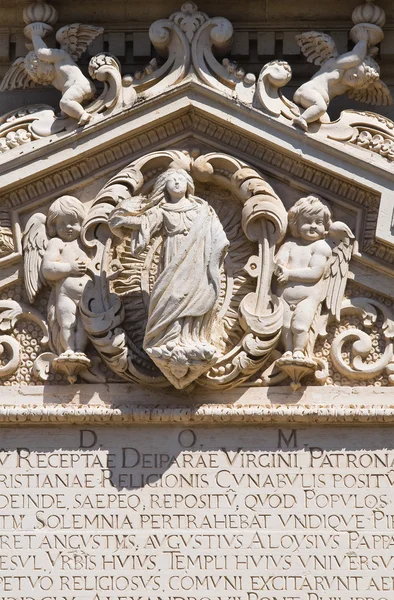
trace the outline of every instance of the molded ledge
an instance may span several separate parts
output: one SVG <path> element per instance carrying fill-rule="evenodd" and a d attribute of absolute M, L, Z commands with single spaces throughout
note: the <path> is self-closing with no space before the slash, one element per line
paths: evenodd
<path fill-rule="evenodd" d="M 208 394 L 202 391 L 198 397 L 194 391 L 193 397 L 175 392 L 149 390 L 136 385 L 122 384 L 103 385 L 15 387 L 0 388 L 0 425 L 70 425 L 74 424 L 117 425 L 149 424 L 198 425 L 286 424 L 320 424 L 331 423 L 349 425 L 394 424 L 394 391 L 390 388 L 364 387 L 353 388 L 332 386 L 303 388 L 294 394 L 288 387 L 264 388 L 243 388 Z"/>

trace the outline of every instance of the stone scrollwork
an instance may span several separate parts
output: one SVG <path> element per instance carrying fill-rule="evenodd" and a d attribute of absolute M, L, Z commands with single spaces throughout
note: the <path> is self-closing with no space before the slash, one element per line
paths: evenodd
<path fill-rule="evenodd" d="M 154 58 L 143 70 L 131 75 L 122 75 L 118 59 L 107 53 L 96 55 L 90 60 L 89 73 L 91 79 L 104 83 L 104 92 L 95 100 L 96 90 L 93 82 L 86 78 L 76 63 L 81 54 L 103 30 L 92 25 L 74 24 L 63 27 L 56 34 L 60 49 L 49 49 L 43 40 L 49 34 L 56 19 L 51 6 L 44 3 L 45 11 L 40 10 L 36 19 L 51 15 L 50 22 L 30 21 L 32 15 L 26 10 L 27 23 L 25 33 L 28 42 L 33 42 L 33 48 L 27 43 L 30 52 L 24 57 L 16 60 L 0 84 L 0 91 L 31 87 L 33 85 L 52 85 L 62 92 L 60 104 L 62 114 L 58 118 L 53 113 L 40 117 L 42 124 L 34 136 L 25 122 L 17 131 L 7 132 L 8 138 L 1 146 L 4 150 L 32 140 L 75 127 L 75 119 L 79 125 L 84 125 L 100 116 L 109 117 L 114 111 L 133 106 L 137 99 L 153 97 L 188 78 L 197 77 L 200 81 L 219 92 L 248 104 L 252 103 L 255 90 L 255 75 L 246 72 L 225 57 L 221 64 L 214 55 L 223 56 L 229 52 L 232 44 L 233 28 L 228 20 L 220 17 L 210 18 L 192 2 L 187 2 L 168 18 L 155 21 L 151 26 L 149 32 L 150 39 L 158 54 L 166 59 L 160 66 Z"/>
<path fill-rule="evenodd" d="M 122 78 L 120 64 L 115 57 L 108 53 L 95 55 L 90 61 L 89 66 L 89 75 L 93 79 L 104 83 L 104 90 L 97 100 L 87 107 L 87 111 L 90 115 L 103 113 L 108 116 L 114 111 L 126 107 L 132 106 L 136 100 L 137 94 L 135 90 L 132 86 L 133 78 L 127 75 Z"/>
<path fill-rule="evenodd" d="M 277 117 L 282 115 L 288 119 L 292 120 L 300 115 L 300 109 L 282 93 L 281 88 L 288 84 L 292 76 L 291 66 L 285 61 L 276 60 L 266 64 L 261 71 L 256 86 L 255 106 L 261 106 L 269 113 Z"/>
<path fill-rule="evenodd" d="M 328 125 L 322 125 L 318 133 L 326 136 L 330 139 L 349 143 L 373 152 L 385 158 L 390 161 L 394 161 L 394 122 L 383 116 L 365 111 L 357 111 L 346 110 L 342 112 L 339 120 Z"/>
<path fill-rule="evenodd" d="M 57 120 L 53 108 L 47 105 L 32 105 L 28 107 L 9 112 L 0 119 L 0 155 L 12 149 L 29 143 L 37 139 L 51 135 L 60 131 L 64 128 L 64 124 Z"/>
<path fill-rule="evenodd" d="M 274 246 L 281 240 L 286 230 L 286 211 L 270 185 L 255 171 L 234 158 L 216 153 L 195 157 L 179 152 L 158 152 L 136 161 L 109 182 L 95 201 L 84 227 L 84 239 L 97 245 L 93 263 L 100 266 L 92 282 L 87 285 L 81 304 L 81 315 L 90 339 L 108 367 L 126 379 L 164 386 L 168 380 L 177 388 L 184 388 L 193 382 L 212 388 L 230 387 L 241 383 L 262 367 L 279 340 L 282 321 L 280 306 L 270 294 Z M 89 241 L 90 233 L 101 224 L 103 237 L 101 242 Z M 103 234 L 108 222 L 114 237 L 113 242 Z M 249 259 L 255 248 L 259 254 Z"/>
<path fill-rule="evenodd" d="M 243 102 L 251 103 L 255 89 L 255 75 L 247 74 L 234 63 L 224 58 L 221 64 L 214 55 L 223 56 L 229 52 L 232 44 L 233 28 L 231 24 L 227 19 L 222 17 L 210 18 L 204 13 L 200 11 L 194 2 L 187 2 L 182 5 L 181 10 L 174 13 L 167 19 L 158 20 L 151 25 L 149 32 L 150 39 L 157 52 L 167 59 L 162 66 L 139 77 L 135 76 L 134 86 L 137 93 L 142 92 L 145 97 L 149 97 L 168 88 L 180 82 L 192 74 L 205 84 L 226 95 L 234 96 Z"/>
<path fill-rule="evenodd" d="M 37 310 L 22 303 L 10 300 L 0 300 L 0 307 L 0 377 L 4 378 L 9 376 L 16 372 L 20 365 L 21 361 L 21 343 L 11 335 L 13 328 L 19 320 L 25 319 L 33 322 L 38 326 L 41 331 L 43 336 L 40 342 L 41 346 L 45 348 L 49 342 L 49 330 L 46 322 Z"/>
<path fill-rule="evenodd" d="M 375 299 L 366 297 L 356 297 L 346 300 L 342 305 L 342 313 L 359 316 L 366 331 L 353 327 L 341 331 L 334 339 L 331 348 L 331 355 L 334 366 L 341 374 L 349 379 L 358 381 L 369 380 L 384 373 L 388 378 L 390 384 L 394 385 L 394 348 L 393 344 L 394 334 L 394 323 L 392 311 L 383 303 Z M 368 330 L 376 324 L 380 316 L 382 320 L 381 327 L 383 337 L 385 341 L 385 346 L 380 356 L 375 359 L 374 352 L 375 348 Z M 350 344 L 350 351 L 348 355 L 345 350 Z"/>
<path fill-rule="evenodd" d="M 383 38 L 384 10 L 369 3 L 356 8 L 352 16 L 354 25 L 349 34 L 355 45 L 351 51 L 339 55 L 333 39 L 325 33 L 313 31 L 304 32 L 297 36 L 297 41 L 307 60 L 317 65 L 319 70 L 296 90 L 292 101 L 286 97 L 282 89 L 291 81 L 291 66 L 283 60 L 273 60 L 262 67 L 257 82 L 254 74 L 246 72 L 227 56 L 231 51 L 234 27 L 225 17 L 211 17 L 199 10 L 195 2 L 186 2 L 167 18 L 154 21 L 149 30 L 150 40 L 159 57 L 151 59 L 145 68 L 132 74 L 122 74 L 119 59 L 105 51 L 91 58 L 88 79 L 76 63 L 82 53 L 103 30 L 95 26 L 76 23 L 62 27 L 55 34 L 61 49 L 47 47 L 44 38 L 52 31 L 57 19 L 57 11 L 45 1 L 25 7 L 24 13 L 27 56 L 17 59 L 0 84 L 0 91 L 27 88 L 37 85 L 52 85 L 62 93 L 59 116 L 50 107 L 30 107 L 12 123 L 6 121 L 21 112 L 10 113 L 0 125 L 0 153 L 64 131 L 71 132 L 81 126 L 95 123 L 147 100 L 153 99 L 186 82 L 198 83 L 236 102 L 274 117 L 283 123 L 326 138 L 355 143 L 362 148 L 367 148 L 390 160 L 393 155 L 392 139 L 372 130 L 353 131 L 349 139 L 348 117 L 343 114 L 339 122 L 331 123 L 327 110 L 332 99 L 346 93 L 352 99 L 379 106 L 392 104 L 391 92 L 380 78 L 379 66 L 375 59 L 377 46 Z M 105 86 L 97 99 L 95 82 Z"/>

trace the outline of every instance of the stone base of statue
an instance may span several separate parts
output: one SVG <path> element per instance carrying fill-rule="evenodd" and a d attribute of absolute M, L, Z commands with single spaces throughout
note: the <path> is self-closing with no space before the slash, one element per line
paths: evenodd
<path fill-rule="evenodd" d="M 82 370 L 91 367 L 91 360 L 83 353 L 69 351 L 71 352 L 65 352 L 52 361 L 52 367 L 54 371 L 65 375 L 70 383 L 76 383 L 78 375 Z"/>
<path fill-rule="evenodd" d="M 292 354 L 284 355 L 275 362 L 276 367 L 287 374 L 291 380 L 290 385 L 294 392 L 301 387 L 301 380 L 309 375 L 314 374 L 318 368 L 318 363 L 306 356 L 295 356 Z"/>

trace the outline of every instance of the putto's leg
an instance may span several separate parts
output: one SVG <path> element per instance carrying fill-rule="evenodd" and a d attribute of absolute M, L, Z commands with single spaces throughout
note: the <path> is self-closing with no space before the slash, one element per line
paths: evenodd
<path fill-rule="evenodd" d="M 80 353 L 84 353 L 88 342 L 88 337 L 83 325 L 81 318 L 78 311 L 76 321 L 76 325 L 75 346 L 76 352 Z"/>
<path fill-rule="evenodd" d="M 297 305 L 294 312 L 294 316 L 292 322 L 292 329 L 294 337 L 294 358 L 305 356 L 309 339 L 310 329 L 319 305 L 314 298 L 306 298 Z"/>
<path fill-rule="evenodd" d="M 294 124 L 305 130 L 307 129 L 309 123 L 317 121 L 326 114 L 328 106 L 321 94 L 315 90 L 311 89 L 303 89 L 302 92 L 297 91 L 294 96 L 294 101 L 306 109 L 299 118 L 294 119 Z"/>
<path fill-rule="evenodd" d="M 56 316 L 60 329 L 61 344 L 65 352 L 72 353 L 76 351 L 76 344 L 77 308 L 74 301 L 64 294 L 59 294 L 56 310 Z"/>
<path fill-rule="evenodd" d="M 85 111 L 81 103 L 83 99 L 84 95 L 77 87 L 72 87 L 65 92 L 60 101 L 59 105 L 62 112 L 73 118 L 77 120 L 80 125 L 86 124 L 93 116 Z"/>
<path fill-rule="evenodd" d="M 291 328 L 292 318 L 294 314 L 289 305 L 283 300 L 284 311 L 283 320 L 283 324 L 281 338 L 284 349 L 284 356 L 291 356 L 293 351 L 293 333 Z"/>

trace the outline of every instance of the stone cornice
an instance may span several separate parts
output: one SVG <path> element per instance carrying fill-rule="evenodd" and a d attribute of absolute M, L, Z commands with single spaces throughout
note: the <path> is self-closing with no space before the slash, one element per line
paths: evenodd
<path fill-rule="evenodd" d="M 387 388 L 359 387 L 355 388 L 331 386 L 317 387 L 307 387 L 294 394 L 288 387 L 262 388 L 238 388 L 222 393 L 209 394 L 203 391 L 190 397 L 186 394 L 148 389 L 135 385 L 124 384 L 92 385 L 87 384 L 79 386 L 22 387 L 0 388 L 0 426 L 13 425 L 112 425 L 167 424 L 184 426 L 211 425 L 288 425 L 293 427 L 298 425 L 319 424 L 365 425 L 394 423 L 393 389 Z M 47 403 L 46 397 L 52 401 Z"/>
<path fill-rule="evenodd" d="M 288 425 L 294 427 L 298 425 L 326 424 L 357 425 L 394 424 L 394 406 L 377 405 L 373 406 L 323 405 L 244 406 L 240 407 L 229 405 L 197 405 L 193 406 L 177 405 L 162 406 L 137 404 L 129 406 L 115 407 L 68 405 L 38 407 L 32 406 L 0 407 L 0 426 L 7 425 L 128 425 L 149 424 L 166 424 L 187 426 L 204 425 Z"/>
<path fill-rule="evenodd" d="M 131 135 L 133 140 L 138 132 L 143 131 L 158 146 L 162 136 L 153 134 L 161 122 L 171 121 L 184 113 L 197 113 L 213 120 L 219 125 L 239 129 L 232 135 L 242 135 L 246 139 L 242 146 L 247 146 L 246 138 L 275 147 L 288 154 L 292 154 L 307 161 L 313 157 L 315 163 L 322 167 L 325 162 L 325 169 L 335 166 L 343 178 L 351 171 L 353 180 L 365 181 L 365 172 L 368 171 L 370 180 L 376 176 L 391 183 L 394 176 L 394 165 L 382 157 L 354 146 L 350 150 L 344 143 L 329 139 L 327 140 L 311 135 L 306 136 L 297 129 L 251 107 L 234 103 L 232 99 L 221 94 L 198 81 L 188 79 L 180 84 L 162 93 L 159 97 L 147 99 L 137 103 L 132 107 L 78 131 L 60 133 L 49 138 L 43 138 L 12 150 L 0 157 L 0 164 L 5 161 L 1 168 L 0 181 L 0 190 L 6 190 L 20 185 L 20 180 L 12 178 L 12 172 L 20 167 L 45 158 L 40 175 L 62 164 L 78 164 L 81 156 L 99 148 L 108 148 L 120 144 Z M 131 152 L 138 153 L 139 145 L 137 141 Z M 28 169 L 22 177 L 30 178 L 31 174 Z M 154 111 L 154 120 L 145 118 Z M 112 143 L 116 135 L 116 144 Z"/>
<path fill-rule="evenodd" d="M 235 150 L 244 158 L 258 166 L 262 163 L 273 166 L 273 171 L 280 171 L 305 182 L 322 188 L 336 196 L 341 196 L 362 204 L 367 195 L 378 206 L 379 196 L 374 190 L 365 187 L 366 182 L 364 178 L 359 182 L 349 165 L 343 164 L 338 177 L 330 172 L 330 164 L 322 160 L 333 154 L 346 161 L 350 155 L 330 149 L 319 140 L 311 137 L 306 138 L 300 132 L 250 108 L 236 105 L 230 100 L 199 83 L 188 81 L 155 100 L 150 100 L 77 133 L 59 134 L 58 139 L 51 142 L 44 138 L 33 143 L 27 152 L 27 146 L 18 148 L 18 153 L 7 152 L 9 159 L 0 177 L 0 188 L 3 194 L 9 191 L 9 195 L 0 197 L 0 202 L 8 196 L 14 206 L 26 203 L 43 195 L 57 193 L 60 185 L 71 188 L 87 182 L 99 171 L 104 175 L 106 170 L 114 169 L 148 151 L 166 146 L 188 136 L 196 136 L 220 150 Z M 314 157 L 312 162 L 307 150 L 308 145 L 320 146 L 320 154 Z M 155 119 L 147 122 L 146 117 L 152 111 L 155 106 Z M 267 127 L 262 127 L 262 118 L 267 121 Z M 223 102 L 227 108 L 223 112 Z M 366 168 L 363 164 L 360 173 Z M 78 144 L 73 143 L 78 137 Z M 385 170 L 383 177 L 388 177 Z"/>

